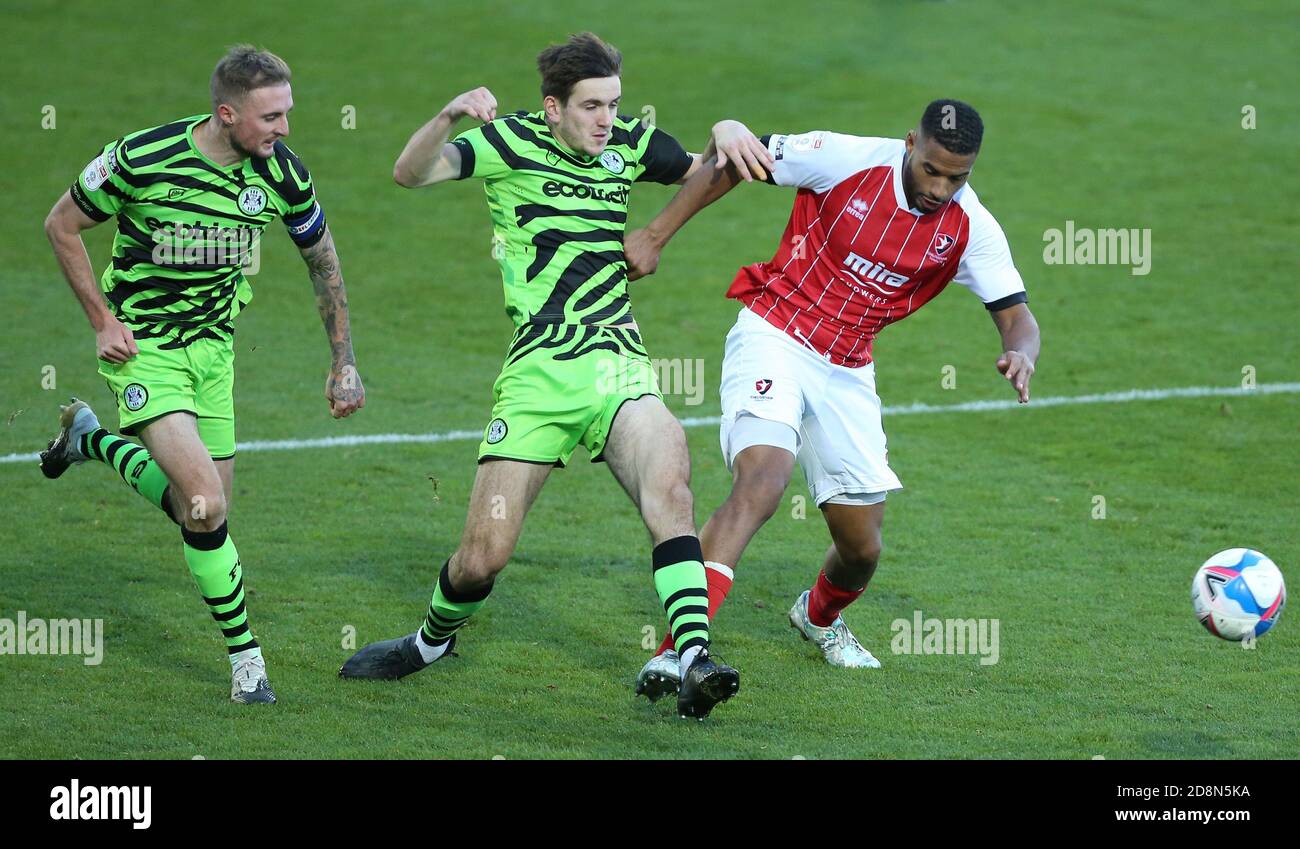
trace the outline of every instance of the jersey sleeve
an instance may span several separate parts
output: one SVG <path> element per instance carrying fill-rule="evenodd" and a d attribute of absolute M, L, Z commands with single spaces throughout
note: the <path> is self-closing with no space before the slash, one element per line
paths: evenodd
<path fill-rule="evenodd" d="M 281 142 L 277 146 L 277 159 L 283 176 L 273 184 L 286 205 L 282 217 L 289 235 L 299 248 L 307 248 L 313 246 L 324 236 L 326 227 L 326 216 L 316 197 L 310 173 L 304 163 Z"/>
<path fill-rule="evenodd" d="M 693 163 L 694 159 L 671 134 L 651 126 L 641 144 L 643 150 L 640 154 L 637 168 L 638 172 L 633 181 L 638 182 L 646 181 L 669 185 L 674 184 L 684 176 Z"/>
<path fill-rule="evenodd" d="M 132 188 L 129 181 L 130 174 L 123 153 L 123 139 L 118 139 L 108 144 L 85 167 L 71 186 L 69 191 L 74 202 L 83 213 L 96 222 L 103 222 L 114 216 L 132 197 Z"/>
<path fill-rule="evenodd" d="M 451 143 L 457 148 L 461 157 L 461 170 L 457 179 L 479 178 L 484 179 L 493 179 L 503 176 L 511 170 L 505 158 L 511 153 L 494 120 L 466 131 L 457 136 Z"/>
<path fill-rule="evenodd" d="M 970 232 L 966 249 L 961 258 L 953 281 L 972 290 L 983 302 L 989 311 L 998 311 L 1028 300 L 1023 280 L 1013 262 L 1008 242 L 1002 228 L 990 213 L 981 206 L 967 209 L 970 225 Z"/>
<path fill-rule="evenodd" d="M 853 136 L 825 131 L 813 131 L 800 134 L 773 134 L 762 137 L 761 141 L 766 145 L 776 164 L 767 182 L 777 185 L 808 189 L 817 193 L 828 191 L 840 182 L 864 167 L 864 158 L 879 140 Z"/>

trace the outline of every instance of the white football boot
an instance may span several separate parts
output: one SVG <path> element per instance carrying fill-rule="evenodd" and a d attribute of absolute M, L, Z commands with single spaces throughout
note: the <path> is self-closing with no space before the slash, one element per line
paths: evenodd
<path fill-rule="evenodd" d="M 238 704 L 275 703 L 276 697 L 269 684 L 264 659 L 259 655 L 241 658 L 232 668 L 232 677 L 231 701 Z"/>
<path fill-rule="evenodd" d="M 62 475 L 70 465 L 79 464 L 89 459 L 81 450 L 81 440 L 84 435 L 99 429 L 100 425 L 93 411 L 86 403 L 73 397 L 68 405 L 60 407 L 61 413 L 60 419 L 61 429 L 54 439 L 50 440 L 46 450 L 40 453 L 40 465 L 42 472 L 47 478 L 54 479 Z"/>
<path fill-rule="evenodd" d="M 830 665 L 847 668 L 880 668 L 881 664 L 851 633 L 842 617 L 837 617 L 829 627 L 818 627 L 809 621 L 808 612 L 809 590 L 805 589 L 789 612 L 790 625 L 806 640 L 812 642 L 819 647 Z"/>
<path fill-rule="evenodd" d="M 637 695 L 645 695 L 652 703 L 665 695 L 678 693 L 681 681 L 679 654 L 673 649 L 666 649 L 663 653 L 650 659 L 637 676 L 635 691 Z"/>

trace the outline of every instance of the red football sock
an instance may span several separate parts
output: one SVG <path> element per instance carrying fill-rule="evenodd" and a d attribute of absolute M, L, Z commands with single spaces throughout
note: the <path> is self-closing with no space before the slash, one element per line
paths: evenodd
<path fill-rule="evenodd" d="M 708 617 L 711 622 L 716 612 L 723 602 L 732 586 L 734 578 L 734 574 L 731 568 L 721 564 L 706 561 L 705 568 L 708 593 Z M 666 650 L 674 647 L 671 632 L 664 639 L 656 651 L 655 656 L 662 654 Z"/>
<path fill-rule="evenodd" d="M 819 627 L 829 627 L 844 609 L 859 597 L 865 591 L 865 587 L 857 590 L 845 590 L 831 584 L 823 569 L 812 586 L 808 605 L 809 619 L 812 624 Z"/>

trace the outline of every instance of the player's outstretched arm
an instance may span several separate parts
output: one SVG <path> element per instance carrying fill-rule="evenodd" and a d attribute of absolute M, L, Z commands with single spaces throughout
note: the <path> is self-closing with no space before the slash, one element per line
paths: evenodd
<path fill-rule="evenodd" d="M 336 418 L 348 416 L 365 405 L 365 393 L 356 366 L 350 335 L 350 324 L 346 291 L 334 242 L 327 226 L 321 239 L 311 246 L 301 250 L 316 294 L 318 309 L 331 346 L 332 362 L 325 388 L 325 396 L 330 405 L 330 414 Z"/>
<path fill-rule="evenodd" d="M 745 182 L 766 181 L 775 164 L 775 160 L 765 145 L 741 122 L 729 119 L 718 122 L 712 129 L 709 143 L 700 161 L 714 160 L 714 167 L 719 170 L 732 166 Z M 680 182 L 684 183 L 693 173 L 689 172 Z"/>
<path fill-rule="evenodd" d="M 683 186 L 666 206 L 646 227 L 627 234 L 624 241 L 624 251 L 628 266 L 628 279 L 635 280 L 655 273 L 662 250 L 675 233 L 696 213 L 728 192 L 743 180 L 765 179 L 775 164 L 769 152 L 744 125 L 736 121 L 722 121 L 715 126 L 705 153 L 688 171 Z"/>
<path fill-rule="evenodd" d="M 1026 304 L 1021 303 L 990 313 L 1001 336 L 1003 351 L 996 364 L 997 368 L 1018 392 L 1020 403 L 1029 403 L 1029 386 L 1040 350 L 1040 334 L 1037 322 Z"/>
<path fill-rule="evenodd" d="M 131 331 L 110 312 L 103 300 L 81 235 L 83 231 L 98 224 L 78 208 L 69 191 L 65 191 L 53 207 L 45 220 L 44 228 L 66 280 L 75 294 L 96 334 L 97 356 L 112 363 L 122 363 L 139 353 Z"/>
<path fill-rule="evenodd" d="M 468 116 L 487 122 L 496 118 L 497 100 L 485 86 L 458 95 L 411 137 L 395 164 L 393 174 L 395 182 L 406 188 L 417 188 L 459 178 L 461 169 L 461 156 L 459 150 L 448 142 L 453 125 L 461 118 Z"/>

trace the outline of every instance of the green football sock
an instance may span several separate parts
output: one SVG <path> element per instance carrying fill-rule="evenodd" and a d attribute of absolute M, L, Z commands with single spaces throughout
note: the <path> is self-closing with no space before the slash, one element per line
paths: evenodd
<path fill-rule="evenodd" d="M 707 647 L 710 640 L 708 613 L 708 588 L 701 546 L 697 536 L 682 536 L 660 543 L 653 551 L 653 574 L 654 586 L 668 616 L 670 630 L 675 648 L 680 655 L 693 646 Z"/>
<path fill-rule="evenodd" d="M 484 605 L 493 587 L 490 582 L 486 588 L 469 592 L 458 591 L 452 586 L 449 575 L 449 559 L 442 568 L 433 593 L 425 620 L 419 632 L 424 642 L 430 646 L 437 646 L 446 643 L 467 620 Z"/>
<path fill-rule="evenodd" d="M 101 461 L 115 469 L 125 482 L 148 501 L 161 509 L 171 517 L 172 513 L 167 494 L 168 478 L 144 446 L 113 434 L 101 428 L 83 436 L 80 447 L 82 453 L 87 457 Z"/>
<path fill-rule="evenodd" d="M 233 654 L 259 647 L 249 628 L 240 561 L 233 542 L 228 535 L 227 524 L 223 522 L 215 531 L 203 532 L 182 528 L 185 558 L 199 590 L 213 617 L 221 628 L 229 653 Z"/>

